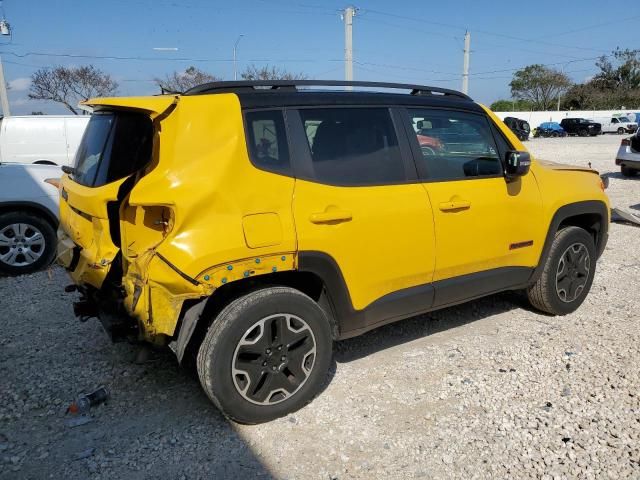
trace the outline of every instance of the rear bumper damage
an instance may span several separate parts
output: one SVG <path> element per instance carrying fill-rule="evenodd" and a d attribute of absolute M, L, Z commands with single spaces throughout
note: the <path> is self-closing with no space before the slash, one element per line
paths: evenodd
<path fill-rule="evenodd" d="M 82 321 L 95 317 L 100 320 L 105 330 L 113 341 L 131 340 L 141 340 L 160 345 L 166 345 L 174 335 L 181 315 L 183 305 L 186 300 L 198 300 L 211 294 L 212 288 L 186 276 L 155 250 L 149 250 L 135 259 L 123 261 L 120 254 L 108 265 L 96 265 L 87 260 L 83 253 L 83 249 L 74 243 L 63 231 L 59 231 L 58 256 L 58 263 L 65 267 L 75 284 L 67 287 L 68 291 L 76 291 L 80 293 L 80 299 L 74 303 L 74 313 Z M 97 283 L 90 281 L 95 279 L 92 270 L 100 270 L 107 267 L 109 272 L 100 271 L 101 282 Z"/>

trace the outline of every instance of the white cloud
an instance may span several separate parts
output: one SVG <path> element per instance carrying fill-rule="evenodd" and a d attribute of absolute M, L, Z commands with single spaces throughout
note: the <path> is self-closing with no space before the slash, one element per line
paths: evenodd
<path fill-rule="evenodd" d="M 9 86 L 11 90 L 16 91 L 25 91 L 29 89 L 32 80 L 28 77 L 20 77 L 13 80 L 9 81 Z"/>

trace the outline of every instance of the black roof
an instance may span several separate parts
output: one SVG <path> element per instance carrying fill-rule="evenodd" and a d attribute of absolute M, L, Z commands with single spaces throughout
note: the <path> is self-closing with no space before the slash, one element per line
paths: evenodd
<path fill-rule="evenodd" d="M 185 92 L 185 96 L 222 93 L 234 93 L 238 95 L 243 108 L 281 107 L 286 106 L 341 105 L 402 105 L 455 107 L 478 111 L 482 109 L 465 94 L 449 89 L 420 85 L 378 82 L 321 80 L 275 80 L 271 81 L 233 81 L 213 82 L 197 86 Z M 323 90 L 311 89 L 307 87 L 352 87 L 361 88 L 360 90 Z M 362 90 L 362 88 L 378 90 L 378 91 Z M 398 93 L 401 89 L 407 93 Z"/>

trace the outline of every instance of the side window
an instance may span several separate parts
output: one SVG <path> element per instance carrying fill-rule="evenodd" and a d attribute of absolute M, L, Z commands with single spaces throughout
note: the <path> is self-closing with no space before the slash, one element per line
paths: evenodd
<path fill-rule="evenodd" d="M 282 111 L 278 110 L 246 112 L 245 117 L 248 149 L 252 163 L 257 167 L 261 169 L 287 175 L 291 175 L 289 152 L 286 133 Z"/>
<path fill-rule="evenodd" d="M 407 180 L 399 148 L 398 141 L 388 108 L 341 108 L 301 109 L 300 113 L 311 154 L 314 177 L 318 182 L 341 185 L 378 185 L 401 182 Z"/>
<path fill-rule="evenodd" d="M 619 123 L 619 122 L 617 118 L 612 118 L 611 123 Z"/>
<path fill-rule="evenodd" d="M 408 109 L 409 114 L 422 154 L 418 168 L 420 175 L 424 178 L 435 180 L 450 180 L 465 179 L 473 177 L 502 175 L 502 165 L 498 149 L 495 142 L 488 119 L 484 115 L 464 112 L 440 110 Z"/>

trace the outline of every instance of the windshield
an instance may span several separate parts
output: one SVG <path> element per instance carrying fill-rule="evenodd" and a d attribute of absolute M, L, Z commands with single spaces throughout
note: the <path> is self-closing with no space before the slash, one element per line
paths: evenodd
<path fill-rule="evenodd" d="M 86 186 L 99 186 L 112 182 L 130 175 L 145 165 L 151 157 L 153 128 L 150 118 L 144 114 L 125 112 L 97 112 L 92 115 L 76 154 L 73 178 L 76 182 Z"/>
<path fill-rule="evenodd" d="M 618 117 L 618 119 L 620 122 L 624 122 L 629 123 L 630 121 L 631 120 L 627 117 Z"/>

